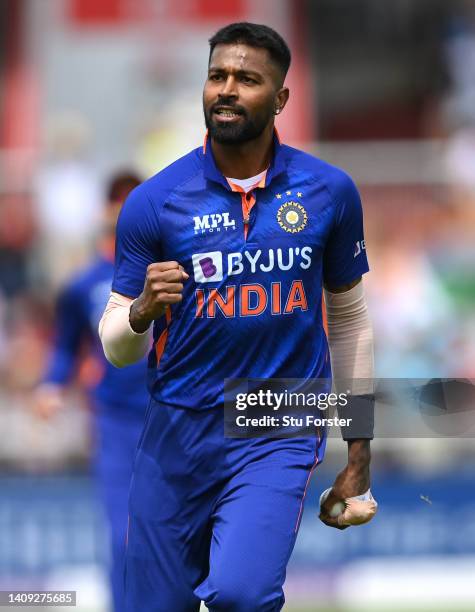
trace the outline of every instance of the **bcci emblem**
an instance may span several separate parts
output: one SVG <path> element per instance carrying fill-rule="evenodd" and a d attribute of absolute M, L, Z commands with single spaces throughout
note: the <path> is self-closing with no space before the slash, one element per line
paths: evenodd
<path fill-rule="evenodd" d="M 287 201 L 278 209 L 277 216 L 277 220 L 281 228 L 288 233 L 297 233 L 303 230 L 307 224 L 307 213 L 304 207 L 299 203 L 292 201 Z"/>

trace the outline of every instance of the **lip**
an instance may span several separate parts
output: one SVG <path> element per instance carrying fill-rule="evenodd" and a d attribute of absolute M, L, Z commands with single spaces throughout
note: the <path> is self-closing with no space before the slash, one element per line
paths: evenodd
<path fill-rule="evenodd" d="M 220 106 L 213 109 L 213 115 L 216 119 L 218 121 L 227 123 L 232 122 L 238 121 L 243 114 L 234 108 L 224 106 Z M 232 116 L 227 116 L 219 114 L 220 111 L 228 111 L 236 114 Z"/>

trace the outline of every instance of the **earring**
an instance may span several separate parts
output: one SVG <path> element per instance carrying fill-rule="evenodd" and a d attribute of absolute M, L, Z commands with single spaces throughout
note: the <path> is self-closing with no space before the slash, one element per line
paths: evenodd
<path fill-rule="evenodd" d="M 281 111 L 281 109 L 280 108 L 276 108 L 275 110 L 275 114 L 278 115 Z"/>

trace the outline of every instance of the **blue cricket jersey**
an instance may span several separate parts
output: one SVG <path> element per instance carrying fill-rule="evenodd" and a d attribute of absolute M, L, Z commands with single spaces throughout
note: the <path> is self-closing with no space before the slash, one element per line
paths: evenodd
<path fill-rule="evenodd" d="M 166 315 L 154 322 L 154 346 L 149 356 L 149 390 L 157 402 L 196 410 L 211 409 L 223 403 L 224 378 L 307 378 L 331 376 L 328 346 L 322 319 L 322 282 L 333 288 L 349 283 L 368 271 L 363 230 L 362 206 L 354 182 L 343 171 L 299 150 L 281 144 L 276 134 L 272 161 L 264 179 L 253 191 L 246 195 L 228 181 L 217 168 L 210 144 L 194 150 L 136 188 L 129 196 L 121 212 L 117 229 L 115 271 L 112 287 L 114 291 L 135 298 L 142 292 L 148 264 L 162 261 L 178 261 L 191 277 L 184 282 L 183 301 L 167 309 Z"/>
<path fill-rule="evenodd" d="M 99 254 L 96 259 L 86 268 L 77 274 L 64 288 L 59 295 L 56 309 L 55 336 L 44 382 L 65 385 L 71 378 L 76 368 L 78 356 L 85 341 L 92 354 L 96 358 L 102 370 L 99 382 L 92 391 L 94 399 L 101 403 L 102 409 L 108 409 L 112 412 L 122 409 L 132 410 L 143 416 L 150 398 L 146 386 L 147 374 L 146 359 L 123 370 L 119 370 L 111 365 L 105 358 L 97 331 L 99 322 L 110 294 L 110 289 L 113 272 L 113 263 Z"/>

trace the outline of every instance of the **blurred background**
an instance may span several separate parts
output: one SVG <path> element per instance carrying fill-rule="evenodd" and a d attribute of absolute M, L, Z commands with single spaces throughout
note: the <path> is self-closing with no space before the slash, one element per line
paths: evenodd
<path fill-rule="evenodd" d="M 67 279 L 90 260 L 100 233 L 107 178 L 119 168 L 131 168 L 146 178 L 203 141 L 201 92 L 206 73 L 209 36 L 230 21 L 247 20 L 271 25 L 286 38 L 294 57 L 288 80 L 292 99 L 277 124 L 283 140 L 346 169 L 358 183 L 364 203 L 367 250 L 372 271 L 365 279 L 375 329 L 377 377 L 475 377 L 475 2 L 471 0 L 226 0 L 1 0 L 0 5 L 0 589 L 76 589 L 80 612 L 105 612 L 111 609 L 107 578 L 107 530 L 90 467 L 95 441 L 94 419 L 86 395 L 97 379 L 97 364 L 89 355 L 81 360 L 67 394 L 66 407 L 50 418 L 39 418 L 32 406 L 34 393 L 43 375 L 53 332 L 55 298 Z M 371 525 L 342 532 L 325 528 L 316 517 L 318 496 L 345 462 L 345 444 L 332 438 L 324 465 L 315 474 L 295 552 L 288 573 L 286 610 L 475 610 L 475 479 L 473 438 L 382 439 L 374 441 L 373 489 L 381 510 Z"/>

